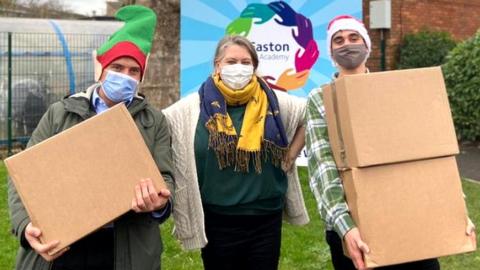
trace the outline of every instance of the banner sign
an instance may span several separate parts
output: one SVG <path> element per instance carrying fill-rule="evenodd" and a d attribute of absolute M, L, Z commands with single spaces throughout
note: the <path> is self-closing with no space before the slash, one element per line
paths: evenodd
<path fill-rule="evenodd" d="M 361 20 L 362 14 L 362 0 L 332 0 L 312 1 L 302 0 L 280 1 L 226 0 L 221 1 L 205 0 L 181 0 L 181 84 L 181 97 L 197 91 L 199 87 L 213 71 L 213 58 L 217 42 L 226 35 L 242 35 L 248 38 L 253 44 L 259 56 L 259 67 L 256 73 L 265 78 L 272 88 L 286 91 L 297 96 L 306 97 L 312 89 L 330 81 L 335 69 L 328 55 L 325 42 L 328 22 L 336 16 L 344 14 L 351 15 Z"/>

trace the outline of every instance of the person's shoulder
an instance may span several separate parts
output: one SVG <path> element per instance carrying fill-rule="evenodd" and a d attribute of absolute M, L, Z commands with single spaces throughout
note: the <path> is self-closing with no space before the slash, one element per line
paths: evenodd
<path fill-rule="evenodd" d="M 51 104 L 48 109 L 47 112 L 48 113 L 55 115 L 61 114 L 65 113 L 65 104 L 63 100 L 59 101 L 57 101 Z"/>
<path fill-rule="evenodd" d="M 160 114 L 162 112 L 152 104 L 150 103 L 146 103 L 145 108 L 144 106 L 143 110 L 147 110 L 150 111 L 156 115 Z"/>
<path fill-rule="evenodd" d="M 185 109 L 190 106 L 199 106 L 200 100 L 199 93 L 195 92 L 181 98 L 174 103 L 170 105 L 166 108 L 162 110 L 164 113 L 168 114 L 174 112 L 184 112 Z"/>
<path fill-rule="evenodd" d="M 279 90 L 273 90 L 279 102 L 285 102 L 289 101 L 294 102 L 305 102 L 305 98 L 303 97 L 296 96 L 285 91 Z"/>
<path fill-rule="evenodd" d="M 148 114 L 152 114 L 154 118 L 158 119 L 159 118 L 164 118 L 164 115 L 161 110 L 160 110 L 150 103 L 146 103 L 144 108 L 141 110 L 144 111 Z"/>
<path fill-rule="evenodd" d="M 313 89 L 309 92 L 308 97 L 310 99 L 315 98 L 319 98 L 321 99 L 323 95 L 323 87 L 318 87 Z"/>
<path fill-rule="evenodd" d="M 182 97 L 177 101 L 180 102 L 192 102 L 199 101 L 200 97 L 198 92 L 195 92 L 191 93 L 184 97 Z"/>
<path fill-rule="evenodd" d="M 316 104 L 317 106 L 322 105 L 323 105 L 323 91 L 324 89 L 322 85 L 321 87 L 315 88 L 311 90 L 308 96 L 308 99 L 307 104 Z"/>
<path fill-rule="evenodd" d="M 155 126 L 164 126 L 165 124 L 166 118 L 163 112 L 155 107 L 151 104 L 147 103 L 143 109 L 142 108 L 143 113 L 139 113 L 138 115 L 140 118 L 141 123 L 146 127 Z"/>

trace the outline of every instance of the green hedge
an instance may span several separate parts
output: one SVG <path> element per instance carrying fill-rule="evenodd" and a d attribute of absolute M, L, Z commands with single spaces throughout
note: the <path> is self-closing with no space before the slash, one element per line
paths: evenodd
<path fill-rule="evenodd" d="M 399 50 L 399 55 L 398 68 L 401 69 L 415 68 L 435 66 L 441 65 L 445 62 L 445 58 L 449 51 L 455 47 L 455 42 L 448 32 L 444 32 L 425 30 L 419 32 L 405 35 Z"/>
<path fill-rule="evenodd" d="M 445 79 L 447 86 L 450 104 L 457 133 L 460 139 L 473 141 L 480 140 L 480 31 L 471 38 L 457 45 L 450 53 L 447 57 L 447 61 L 443 68 Z"/>

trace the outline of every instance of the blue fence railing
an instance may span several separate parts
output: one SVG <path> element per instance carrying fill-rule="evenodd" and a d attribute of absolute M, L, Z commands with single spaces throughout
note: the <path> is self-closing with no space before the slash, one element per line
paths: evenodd
<path fill-rule="evenodd" d="M 28 141 L 34 129 L 49 106 L 69 94 L 83 90 L 94 82 L 94 66 L 91 52 L 97 48 L 107 39 L 109 35 L 77 34 L 65 34 L 58 29 L 53 33 L 22 33 L 0 32 L 0 150 L 7 150 L 10 155 L 16 145 L 24 146 Z"/>

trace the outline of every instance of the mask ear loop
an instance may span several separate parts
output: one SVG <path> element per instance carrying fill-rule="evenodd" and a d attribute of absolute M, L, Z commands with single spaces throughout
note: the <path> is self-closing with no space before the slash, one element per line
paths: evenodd
<path fill-rule="evenodd" d="M 142 73 L 142 78 L 140 79 L 139 84 L 143 82 L 145 78 L 146 74 L 147 67 L 149 59 L 150 54 L 149 52 L 146 56 L 144 67 Z"/>
<path fill-rule="evenodd" d="M 150 54 L 149 52 L 146 56 L 144 67 L 142 73 L 142 77 L 141 77 L 139 82 L 138 83 L 136 89 L 134 93 L 134 97 L 140 97 L 139 92 L 144 81 L 146 76 L 146 72 L 148 64 Z"/>

